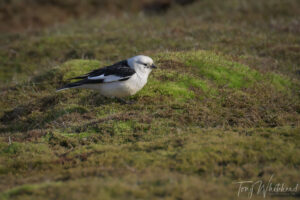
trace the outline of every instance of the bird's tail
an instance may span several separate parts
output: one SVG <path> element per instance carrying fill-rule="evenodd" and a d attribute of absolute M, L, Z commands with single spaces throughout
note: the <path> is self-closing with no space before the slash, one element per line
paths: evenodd
<path fill-rule="evenodd" d="M 81 81 L 77 81 L 79 82 L 70 83 L 56 90 L 56 92 L 57 92 L 68 89 L 73 88 L 75 88 L 81 85 L 82 85 Z"/>

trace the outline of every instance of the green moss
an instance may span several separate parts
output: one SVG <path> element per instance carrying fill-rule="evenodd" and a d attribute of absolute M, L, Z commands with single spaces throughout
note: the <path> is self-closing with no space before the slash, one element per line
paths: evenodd
<path fill-rule="evenodd" d="M 97 117 L 103 117 L 111 115 L 118 113 L 120 108 L 117 106 L 112 107 L 111 105 L 104 105 L 98 108 L 95 108 L 95 110 L 97 113 Z"/>
<path fill-rule="evenodd" d="M 13 154 L 18 155 L 30 153 L 36 154 L 49 153 L 49 149 L 48 149 L 47 145 L 43 144 L 30 144 L 32 143 L 27 144 L 16 142 L 11 143 L 13 144 L 2 143 L 0 153 L 3 154 Z"/>
<path fill-rule="evenodd" d="M 88 139 L 86 138 L 90 137 L 94 135 L 94 133 L 90 132 L 72 133 L 74 132 L 69 133 L 71 132 L 63 132 L 59 134 L 63 135 L 61 136 L 72 137 L 82 139 Z"/>
<path fill-rule="evenodd" d="M 21 186 L 17 187 L 16 187 L 5 192 L 1 194 L 0 193 L 0 198 L 3 199 L 7 199 L 16 198 L 19 196 L 28 196 L 32 195 L 38 191 L 39 190 L 44 189 L 50 186 L 52 187 L 55 186 L 60 186 L 61 184 L 61 182 L 55 182 L 53 183 L 32 184 L 25 184 Z"/>
<path fill-rule="evenodd" d="M 14 143 L 10 145 L 6 145 L 2 143 L 1 153 L 4 154 L 2 153 L 9 154 L 15 154 L 19 152 L 21 148 L 21 145 L 18 143 Z"/>
<path fill-rule="evenodd" d="M 280 91 L 286 91 L 292 87 L 292 83 L 288 78 L 278 74 L 274 73 L 270 73 L 269 76 L 270 81 L 272 85 L 273 85 Z"/>
<path fill-rule="evenodd" d="M 194 93 L 188 89 L 184 83 L 177 83 L 171 82 L 167 82 L 165 83 L 158 88 L 159 92 L 164 95 L 171 96 L 175 97 L 176 99 L 180 99 L 182 98 L 184 100 L 189 99 L 194 97 Z"/>
<path fill-rule="evenodd" d="M 113 132 L 118 135 L 121 135 L 131 133 L 133 129 L 135 122 L 131 121 L 117 121 L 112 124 Z"/>
<path fill-rule="evenodd" d="M 32 169 L 37 169 L 48 168 L 45 164 L 51 161 L 54 157 L 49 148 L 47 144 L 24 143 L 13 142 L 12 144 L 4 144 L 0 150 L 1 159 L 0 160 L 0 174 L 4 174 Z"/>
<path fill-rule="evenodd" d="M 185 76 L 184 79 L 185 85 L 188 87 L 194 87 L 199 88 L 205 92 L 208 92 L 209 89 L 212 89 L 207 85 L 206 81 L 200 79 L 192 78 L 194 77 Z"/>
<path fill-rule="evenodd" d="M 248 88 L 253 86 L 259 82 L 263 83 L 270 84 L 276 88 L 280 91 L 286 90 L 290 90 L 292 86 L 292 82 L 282 75 L 271 72 L 264 74 L 259 73 L 259 72 L 244 65 L 236 62 L 231 61 L 230 59 L 212 52 L 202 51 L 188 51 L 184 52 L 169 52 L 165 54 L 159 54 L 158 58 L 172 59 L 184 63 L 188 66 L 192 66 L 197 68 L 197 71 L 201 77 L 196 80 L 200 85 L 203 90 L 208 89 L 207 84 L 205 84 L 204 80 L 207 79 L 211 80 L 216 85 L 239 89 L 242 88 Z M 195 79 L 187 77 L 191 84 Z"/>
<path fill-rule="evenodd" d="M 60 69 L 62 74 L 63 74 L 63 80 L 67 80 L 74 77 L 85 74 L 91 71 L 92 70 L 99 68 L 101 66 L 99 61 L 95 60 L 72 60 L 65 63 L 61 66 L 58 68 Z"/>
<path fill-rule="evenodd" d="M 211 80 L 218 85 L 227 86 L 231 88 L 238 88 L 247 87 L 256 82 L 262 79 L 261 75 L 257 72 L 244 65 L 230 61 L 227 59 L 219 55 L 217 55 L 211 52 L 199 51 L 190 51 L 188 52 L 170 53 L 169 57 L 181 62 L 184 62 L 186 65 L 196 67 L 198 68 L 198 73 L 203 77 Z"/>
<path fill-rule="evenodd" d="M 200 90 L 205 93 L 210 93 L 213 89 L 206 83 L 208 82 L 198 77 L 194 77 L 191 73 L 178 74 L 177 72 L 164 70 L 157 71 L 159 72 L 154 71 L 154 76 L 158 78 L 151 78 L 147 84 L 147 85 L 139 95 L 144 96 L 154 96 L 158 94 L 165 96 L 173 97 L 175 99 L 182 101 L 195 98 L 197 96 L 193 90 Z M 163 79 L 159 78 L 163 75 Z"/>
<path fill-rule="evenodd" d="M 74 105 L 71 104 L 70 106 L 69 104 L 65 111 L 65 113 L 74 113 L 74 112 L 78 113 L 83 114 L 88 112 L 87 108 L 82 106 Z"/>

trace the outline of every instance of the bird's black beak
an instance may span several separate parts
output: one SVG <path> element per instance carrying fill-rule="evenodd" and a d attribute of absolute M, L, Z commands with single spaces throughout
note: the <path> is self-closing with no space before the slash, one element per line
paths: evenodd
<path fill-rule="evenodd" d="M 151 64 L 151 69 L 156 69 L 157 67 L 153 64 L 152 66 Z"/>

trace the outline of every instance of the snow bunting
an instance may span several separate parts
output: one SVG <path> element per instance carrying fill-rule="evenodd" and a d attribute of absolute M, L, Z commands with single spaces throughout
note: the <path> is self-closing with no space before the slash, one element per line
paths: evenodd
<path fill-rule="evenodd" d="M 133 95 L 143 88 L 147 82 L 148 77 L 152 70 L 157 67 L 153 63 L 153 61 L 150 57 L 142 55 L 138 55 L 133 57 L 126 60 L 121 61 L 109 66 L 94 70 L 84 75 L 75 77 L 70 79 L 77 79 L 78 81 L 70 83 L 57 90 L 59 91 L 71 88 L 77 88 L 92 89 L 98 91 L 102 95 L 106 97 L 113 97 L 120 98 Z"/>

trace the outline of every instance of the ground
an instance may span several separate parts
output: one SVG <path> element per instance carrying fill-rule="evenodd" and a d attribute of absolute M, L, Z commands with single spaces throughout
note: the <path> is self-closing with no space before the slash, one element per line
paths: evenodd
<path fill-rule="evenodd" d="M 5 33 L 1 33 L 0 62 L 1 93 L 0 98 L 0 199 L 192 199 L 249 199 L 247 191 L 238 195 L 239 181 L 262 181 L 267 184 L 270 179 L 273 184 L 283 183 L 287 186 L 295 188 L 299 183 L 300 147 L 300 95 L 299 91 L 300 81 L 300 27 L 300 4 L 298 0 L 242 1 L 211 1 L 199 0 L 186 5 L 172 3 L 162 11 L 119 11 L 118 16 L 105 13 L 88 18 L 69 19 L 60 24 L 53 23 L 45 28 L 24 30 L 17 33 L 8 28 Z M 93 69 L 113 63 L 137 54 L 144 54 L 153 58 L 158 69 L 153 71 L 146 86 L 137 94 L 127 99 L 134 104 L 123 104 L 113 99 L 104 98 L 92 91 L 75 89 L 56 92 L 70 77 L 86 73 Z M 287 199 L 299 196 L 299 186 L 297 192 L 285 194 Z M 279 194 L 268 193 L 266 198 L 280 199 Z M 261 193 L 252 195 L 252 199 L 265 199 Z"/>

